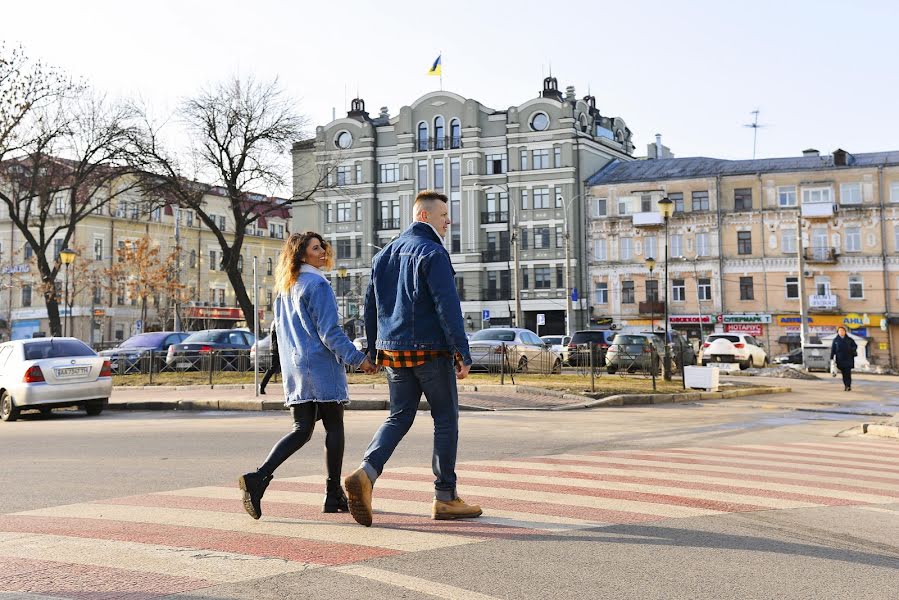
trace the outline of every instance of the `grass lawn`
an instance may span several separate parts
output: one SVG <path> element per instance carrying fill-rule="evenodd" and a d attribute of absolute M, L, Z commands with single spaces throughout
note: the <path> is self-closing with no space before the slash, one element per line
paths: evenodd
<path fill-rule="evenodd" d="M 550 375 L 526 374 L 515 375 L 515 384 L 578 393 L 591 390 L 591 382 L 589 376 L 567 373 Z M 639 376 L 625 376 L 604 374 L 595 378 L 596 394 L 611 395 L 621 393 L 652 393 L 652 379 Z M 209 385 L 209 374 L 197 372 L 154 374 L 152 385 Z M 253 385 L 253 372 L 215 372 L 212 380 L 215 385 L 234 384 Z M 142 386 L 151 385 L 148 374 L 133 374 L 131 375 L 117 375 L 113 377 L 113 384 L 117 386 Z M 386 384 L 384 372 L 373 375 L 355 373 L 348 375 L 349 384 Z M 500 384 L 499 375 L 477 373 L 469 376 L 462 383 L 468 385 Z M 670 382 L 666 382 L 661 378 L 657 378 L 657 393 L 669 393 L 682 391 L 681 379 L 677 378 Z M 280 386 L 280 377 L 276 376 L 269 385 Z M 506 374 L 505 383 L 511 386 L 511 378 Z"/>

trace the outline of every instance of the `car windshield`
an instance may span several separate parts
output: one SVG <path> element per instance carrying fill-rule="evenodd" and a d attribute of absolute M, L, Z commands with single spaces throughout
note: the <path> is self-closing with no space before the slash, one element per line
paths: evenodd
<path fill-rule="evenodd" d="M 89 346 L 78 340 L 57 340 L 49 339 L 49 340 L 37 342 L 32 342 L 24 344 L 25 360 L 36 360 L 50 358 L 75 357 L 82 356 L 96 356 L 96 354 Z"/>
<path fill-rule="evenodd" d="M 617 336 L 615 340 L 615 345 L 641 345 L 649 341 L 647 336 L 637 335 L 626 335 L 622 334 Z"/>
<path fill-rule="evenodd" d="M 214 330 L 206 330 L 193 333 L 183 340 L 183 343 L 200 342 L 221 342 L 227 335 L 228 331 Z"/>
<path fill-rule="evenodd" d="M 579 332 L 575 332 L 571 340 L 571 344 L 583 344 L 589 342 L 606 342 L 605 336 L 606 332 L 600 331 L 581 331 Z"/>
<path fill-rule="evenodd" d="M 510 330 L 494 329 L 487 329 L 476 332 L 472 337 L 472 341 L 501 341 L 510 342 L 515 340 L 515 332 Z"/>
<path fill-rule="evenodd" d="M 121 349 L 145 347 L 157 347 L 168 334 L 161 332 L 155 332 L 153 333 L 147 333 L 134 336 L 124 341 L 119 347 Z"/>
<path fill-rule="evenodd" d="M 546 343 L 554 345 L 561 345 L 563 337 L 559 336 L 545 336 L 540 338 Z"/>
<path fill-rule="evenodd" d="M 714 335 L 709 337 L 707 341 L 710 342 L 715 340 L 722 339 L 734 343 L 740 342 L 739 336 L 731 335 Z"/>

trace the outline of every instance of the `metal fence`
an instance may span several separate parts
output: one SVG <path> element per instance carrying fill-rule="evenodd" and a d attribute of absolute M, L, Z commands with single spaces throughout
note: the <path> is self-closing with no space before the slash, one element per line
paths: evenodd
<path fill-rule="evenodd" d="M 193 352 L 163 352 L 155 351 L 129 352 L 125 351 L 107 356 L 114 376 L 141 375 L 147 377 L 149 383 L 153 384 L 154 378 L 167 373 L 190 374 L 203 374 L 210 384 L 215 383 L 216 377 L 224 373 L 241 373 L 252 372 L 254 364 L 249 350 L 228 349 Z M 267 368 L 269 362 L 260 355 L 260 370 Z"/>

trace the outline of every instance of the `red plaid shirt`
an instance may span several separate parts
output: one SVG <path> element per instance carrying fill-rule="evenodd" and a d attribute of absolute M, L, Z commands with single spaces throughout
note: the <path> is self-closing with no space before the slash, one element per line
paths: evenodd
<path fill-rule="evenodd" d="M 439 356 L 449 356 L 449 352 L 442 350 L 391 350 L 377 350 L 376 364 L 382 366 L 396 368 L 409 368 L 421 365 Z M 456 364 L 462 364 L 462 356 L 456 353 L 455 358 Z"/>

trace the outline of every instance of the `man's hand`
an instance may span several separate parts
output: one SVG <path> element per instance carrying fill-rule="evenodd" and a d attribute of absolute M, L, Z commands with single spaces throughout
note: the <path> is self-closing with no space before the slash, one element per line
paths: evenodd
<path fill-rule="evenodd" d="M 471 366 L 469 365 L 465 365 L 457 363 L 456 366 L 456 378 L 459 380 L 465 379 L 469 374 Z"/>
<path fill-rule="evenodd" d="M 360 368 L 364 373 L 369 374 L 373 374 L 378 372 L 378 367 L 372 363 L 368 357 L 366 357 L 361 364 Z"/>

